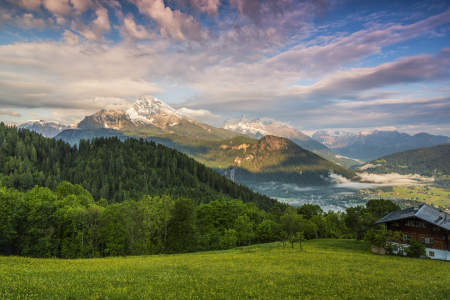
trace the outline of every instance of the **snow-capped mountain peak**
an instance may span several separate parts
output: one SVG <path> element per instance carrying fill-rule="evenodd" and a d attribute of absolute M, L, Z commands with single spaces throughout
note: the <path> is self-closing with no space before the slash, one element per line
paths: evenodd
<path fill-rule="evenodd" d="M 17 126 L 19 128 L 29 129 L 29 130 L 37 132 L 45 136 L 50 138 L 55 136 L 60 132 L 66 129 L 67 129 L 71 127 L 63 124 L 59 124 L 58 122 L 54 121 L 45 122 L 44 120 L 29 120 Z"/>
<path fill-rule="evenodd" d="M 256 137 L 260 137 L 262 135 L 267 135 L 271 134 L 281 136 L 290 136 L 295 135 L 299 133 L 294 127 L 284 123 L 268 118 L 257 118 L 244 115 L 237 119 L 229 119 L 224 122 L 222 128 L 233 131 L 237 132 L 251 135 Z"/>
<path fill-rule="evenodd" d="M 162 101 L 156 98 L 151 96 L 146 97 L 139 97 L 133 104 L 126 112 L 130 117 L 133 121 L 140 118 L 151 119 L 151 117 L 157 115 L 167 117 L 171 116 L 175 116 L 181 118 L 188 118 L 178 112 L 173 108 Z"/>

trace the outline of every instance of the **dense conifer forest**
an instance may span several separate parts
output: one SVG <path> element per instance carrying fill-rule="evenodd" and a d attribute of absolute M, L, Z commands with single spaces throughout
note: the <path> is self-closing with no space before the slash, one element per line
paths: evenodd
<path fill-rule="evenodd" d="M 244 203 L 253 202 L 261 209 L 268 210 L 277 202 L 266 196 L 254 192 L 245 186 L 235 183 L 200 163 L 176 150 L 148 141 L 132 139 L 122 141 L 114 137 L 80 141 L 79 145 L 72 146 L 60 140 L 46 138 L 34 132 L 7 126 L 0 123 L 0 178 L 3 185 L 23 191 L 27 191 L 36 185 L 54 190 L 63 180 L 80 185 L 90 193 L 95 201 L 104 198 L 109 203 L 120 203 L 126 200 L 139 200 L 145 195 L 155 196 L 170 195 L 175 198 L 182 197 L 192 198 L 196 204 L 205 203 L 220 199 L 241 199 Z"/>

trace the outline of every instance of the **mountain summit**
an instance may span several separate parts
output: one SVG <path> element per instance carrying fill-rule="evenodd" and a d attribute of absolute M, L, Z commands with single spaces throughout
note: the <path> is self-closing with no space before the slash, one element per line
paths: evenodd
<path fill-rule="evenodd" d="M 143 118 L 148 120 L 155 116 L 173 117 L 184 118 L 188 118 L 178 112 L 173 108 L 162 101 L 156 98 L 151 96 L 145 97 L 139 97 L 126 112 L 132 120 L 141 119 Z"/>
<path fill-rule="evenodd" d="M 292 126 L 269 118 L 256 118 L 243 115 L 237 119 L 229 119 L 224 122 L 222 128 L 243 134 L 247 134 L 257 138 L 260 138 L 264 136 L 271 135 L 277 136 L 289 139 L 301 147 L 313 152 L 331 161 L 344 167 L 348 167 L 359 164 L 359 162 L 354 160 L 339 156 L 326 146 L 310 137 Z"/>
<path fill-rule="evenodd" d="M 156 98 L 151 96 L 146 97 L 139 97 L 136 101 L 131 104 L 129 109 L 125 110 L 102 110 L 90 116 L 85 117 L 79 124 L 78 129 L 108 128 L 118 130 L 124 130 L 141 131 L 138 129 L 142 129 L 146 131 L 166 131 L 171 132 L 170 127 L 179 124 L 182 119 L 184 119 L 190 122 L 196 121 L 179 113 L 167 104 Z"/>
<path fill-rule="evenodd" d="M 237 119 L 229 119 L 224 122 L 222 128 L 244 134 L 247 134 L 257 138 L 267 135 L 272 135 L 284 137 L 289 138 L 298 138 L 306 141 L 309 137 L 298 130 L 294 127 L 284 123 L 278 122 L 272 119 L 266 118 L 256 118 L 243 115 Z"/>
<path fill-rule="evenodd" d="M 109 136 L 114 133 L 110 130 L 121 131 L 117 134 L 122 134 L 126 132 L 126 136 L 134 136 L 145 137 L 173 133 L 183 136 L 199 139 L 219 140 L 231 138 L 240 135 L 240 134 L 206 124 L 186 116 L 162 101 L 152 96 L 140 97 L 135 101 L 130 103 L 130 107 L 123 110 L 102 110 L 92 115 L 85 117 L 79 124 L 76 129 L 85 131 L 73 132 L 69 131 L 61 133 L 58 137 L 64 139 L 82 139 L 88 133 L 88 137 L 100 136 L 107 131 Z M 103 129 L 100 133 L 99 129 Z"/>

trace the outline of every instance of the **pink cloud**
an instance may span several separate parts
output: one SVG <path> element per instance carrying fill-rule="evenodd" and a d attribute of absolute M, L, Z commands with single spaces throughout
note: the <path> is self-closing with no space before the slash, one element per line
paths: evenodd
<path fill-rule="evenodd" d="M 128 38 L 135 40 L 151 39 L 155 37 L 155 36 L 147 31 L 145 27 L 141 25 L 137 25 L 134 20 L 132 15 L 130 13 L 124 20 L 124 27 L 125 31 L 122 30 L 122 33 Z"/>
<path fill-rule="evenodd" d="M 92 0 L 70 0 L 71 3 L 76 10 L 82 12 L 86 11 L 89 7 L 93 5 L 93 4 Z"/>
<path fill-rule="evenodd" d="M 336 72 L 328 76 L 314 84 L 309 86 L 303 86 L 297 85 L 289 88 L 288 93 L 310 97 L 314 95 L 321 96 L 338 98 L 364 91 L 390 85 L 411 83 L 425 81 L 431 79 L 436 79 L 443 78 L 449 74 L 450 61 L 442 58 L 434 57 L 427 55 L 420 55 L 418 56 L 406 57 L 394 62 L 385 63 L 376 67 L 368 68 L 353 68 L 349 70 Z"/>
<path fill-rule="evenodd" d="M 8 0 L 8 1 L 21 7 L 29 11 L 36 11 L 40 10 L 41 2 L 43 1 L 39 0 Z"/>
<path fill-rule="evenodd" d="M 109 31 L 111 27 L 108 16 L 108 11 L 103 7 L 101 7 L 96 10 L 96 14 L 97 18 L 88 25 L 84 25 L 86 24 L 80 22 L 72 21 L 72 29 L 78 32 L 86 38 L 93 41 L 98 41 L 102 39 L 105 31 Z"/>
<path fill-rule="evenodd" d="M 23 28 L 30 29 L 44 29 L 48 24 L 52 25 L 53 23 L 52 19 L 46 20 L 39 18 L 34 18 L 33 14 L 29 13 L 26 13 L 21 16 L 16 16 L 14 20 L 15 25 Z"/>
<path fill-rule="evenodd" d="M 67 15 L 71 12 L 71 7 L 68 0 L 43 0 L 43 4 L 46 9 L 55 14 L 63 15 Z"/>
<path fill-rule="evenodd" d="M 183 41 L 188 38 L 197 41 L 202 41 L 205 37 L 202 31 L 200 24 L 193 19 L 193 17 L 183 13 L 178 10 L 172 11 L 171 7 L 166 7 L 162 0 L 129 0 L 137 6 L 140 12 L 156 21 L 162 35 L 169 37 L 177 41 Z"/>

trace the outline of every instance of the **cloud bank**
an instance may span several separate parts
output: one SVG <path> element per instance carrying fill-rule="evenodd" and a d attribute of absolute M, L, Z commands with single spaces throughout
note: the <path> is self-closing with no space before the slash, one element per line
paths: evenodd
<path fill-rule="evenodd" d="M 418 1 L 404 3 L 395 1 L 390 5 L 375 4 L 364 9 L 351 2 L 328 0 L 293 1 L 289 0 L 123 0 L 4 0 L 0 9 L 1 40 L 0 49 L 0 109 L 8 110 L 44 108 L 52 114 L 65 109 L 74 109 L 87 112 L 105 102 L 94 103 L 93 99 L 116 98 L 132 100 L 141 95 L 152 94 L 163 100 L 170 99 L 176 107 L 183 107 L 185 114 L 219 126 L 224 119 L 244 114 L 281 120 L 308 131 L 327 128 L 370 128 L 388 126 L 411 131 L 426 131 L 450 135 L 450 102 L 449 96 L 450 45 L 447 41 L 450 27 L 450 5 L 444 1 L 433 1 L 424 9 Z M 341 12 L 353 11 L 352 16 Z"/>

